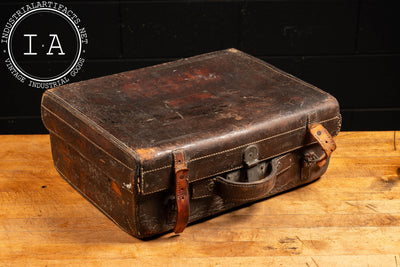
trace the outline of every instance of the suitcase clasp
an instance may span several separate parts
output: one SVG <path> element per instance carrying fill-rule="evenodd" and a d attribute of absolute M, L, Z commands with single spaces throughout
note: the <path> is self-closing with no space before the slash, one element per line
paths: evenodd
<path fill-rule="evenodd" d="M 258 149 L 257 146 L 253 145 L 249 145 L 244 151 L 243 158 L 244 156 L 244 161 L 248 168 L 255 166 L 259 161 L 258 159 L 259 155 Z"/>
<path fill-rule="evenodd" d="M 256 145 L 249 145 L 244 151 L 243 156 L 243 160 L 246 166 L 245 172 L 247 177 L 247 182 L 252 182 L 257 181 L 263 178 L 269 174 L 271 170 L 271 167 L 270 162 L 261 162 L 259 159 L 259 153 L 258 149 Z M 236 173 L 233 174 L 237 174 L 237 171 Z"/>

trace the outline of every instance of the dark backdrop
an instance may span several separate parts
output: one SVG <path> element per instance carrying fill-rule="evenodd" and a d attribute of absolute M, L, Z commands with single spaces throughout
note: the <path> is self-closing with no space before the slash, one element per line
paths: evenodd
<path fill-rule="evenodd" d="M 89 41 L 86 51 L 84 67 L 74 81 L 78 81 L 165 62 L 180 58 L 221 49 L 234 47 L 258 57 L 334 95 L 339 101 L 343 118 L 343 130 L 400 130 L 400 74 L 399 5 L 397 1 L 337 0 L 306 1 L 302 0 L 286 1 L 105 1 L 89 2 L 59 1 L 78 14 L 88 33 Z M 0 66 L 1 87 L 0 106 L 0 133 L 46 133 L 40 118 L 40 102 L 42 91 L 21 84 L 11 75 L 3 62 Z M 0 3 L 0 27 L 4 27 L 6 21 L 15 11 L 28 2 Z M 47 62 L 38 62 L 38 68 L 45 67 Z"/>

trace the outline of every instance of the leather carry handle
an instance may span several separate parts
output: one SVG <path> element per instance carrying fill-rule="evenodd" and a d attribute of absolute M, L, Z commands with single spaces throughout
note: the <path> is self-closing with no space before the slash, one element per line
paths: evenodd
<path fill-rule="evenodd" d="M 274 188 L 278 172 L 279 164 L 280 166 L 279 159 L 274 158 L 270 163 L 272 168 L 270 173 L 265 177 L 263 179 L 252 182 L 238 182 L 229 180 L 219 176 L 217 177 L 215 182 L 218 195 L 222 197 L 225 200 L 238 202 L 245 201 L 262 198 L 262 197 L 267 196 L 270 191 Z"/>

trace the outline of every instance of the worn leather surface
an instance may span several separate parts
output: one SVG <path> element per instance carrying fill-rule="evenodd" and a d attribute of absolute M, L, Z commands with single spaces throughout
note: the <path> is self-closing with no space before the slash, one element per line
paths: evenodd
<path fill-rule="evenodd" d="M 132 197 L 130 210 L 134 210 L 133 220 L 136 224 L 129 232 L 140 237 L 150 236 L 174 228 L 176 216 L 165 215 L 162 211 L 157 210 L 160 202 L 167 203 L 174 192 L 175 181 L 173 152 L 181 148 L 186 157 L 191 194 L 195 195 L 196 184 L 207 184 L 209 180 L 225 173 L 243 168 L 243 152 L 250 144 L 258 147 L 260 161 L 272 159 L 291 152 L 298 151 L 317 142 L 308 132 L 310 123 L 320 123 L 334 136 L 339 132 L 341 119 L 338 104 L 335 98 L 319 89 L 275 68 L 268 64 L 235 49 L 229 49 L 138 70 L 113 75 L 67 85 L 46 91 L 42 100 L 42 118 L 51 135 L 59 137 L 69 147 L 74 150 L 103 174 L 109 187 L 128 192 Z M 190 204 L 191 213 L 189 221 L 229 209 L 233 205 L 225 203 L 219 206 L 220 196 L 194 198 L 200 203 L 208 203 L 210 212 L 201 211 L 194 203 Z M 309 168 L 313 180 L 327 165 Z M 278 181 L 269 193 L 274 194 L 280 185 Z M 306 180 L 294 182 L 286 183 L 295 187 Z M 61 151 L 54 151 L 58 158 L 62 158 Z M 300 176 L 300 169 L 295 175 Z M 300 160 L 296 165 L 301 166 Z"/>
<path fill-rule="evenodd" d="M 333 135 L 337 135 L 340 118 L 337 101 L 330 95 L 275 68 L 257 59 L 236 50 L 221 51 L 152 67 L 67 85 L 47 91 L 43 99 L 43 105 L 52 112 L 62 118 L 90 140 L 102 147 L 119 161 L 133 169 L 139 165 L 141 169 L 140 187 L 141 193 L 148 194 L 167 189 L 171 181 L 156 178 L 170 175 L 173 160 L 170 152 L 183 147 L 189 160 L 189 176 L 191 181 L 202 179 L 235 167 L 240 168 L 242 151 L 249 143 L 256 143 L 266 148 L 259 150 L 262 158 L 270 158 L 303 145 L 307 129 L 306 125 L 309 113 L 314 113 L 316 122 L 321 122 Z M 220 158 L 229 158 L 229 161 L 221 161 Z M 211 163 L 214 167 L 208 168 Z"/>

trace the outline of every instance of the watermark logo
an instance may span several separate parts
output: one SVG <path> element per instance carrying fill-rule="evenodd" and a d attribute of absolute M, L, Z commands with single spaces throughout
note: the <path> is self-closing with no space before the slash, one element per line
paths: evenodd
<path fill-rule="evenodd" d="M 62 85 L 69 82 L 71 77 L 75 77 L 81 69 L 85 61 L 82 56 L 86 51 L 86 46 L 88 43 L 88 37 L 85 28 L 81 26 L 81 21 L 75 12 L 62 4 L 50 1 L 42 1 L 31 3 L 21 7 L 8 19 L 2 33 L 0 43 L 6 58 L 4 61 L 11 74 L 20 82 L 35 88 L 47 89 Z"/>

